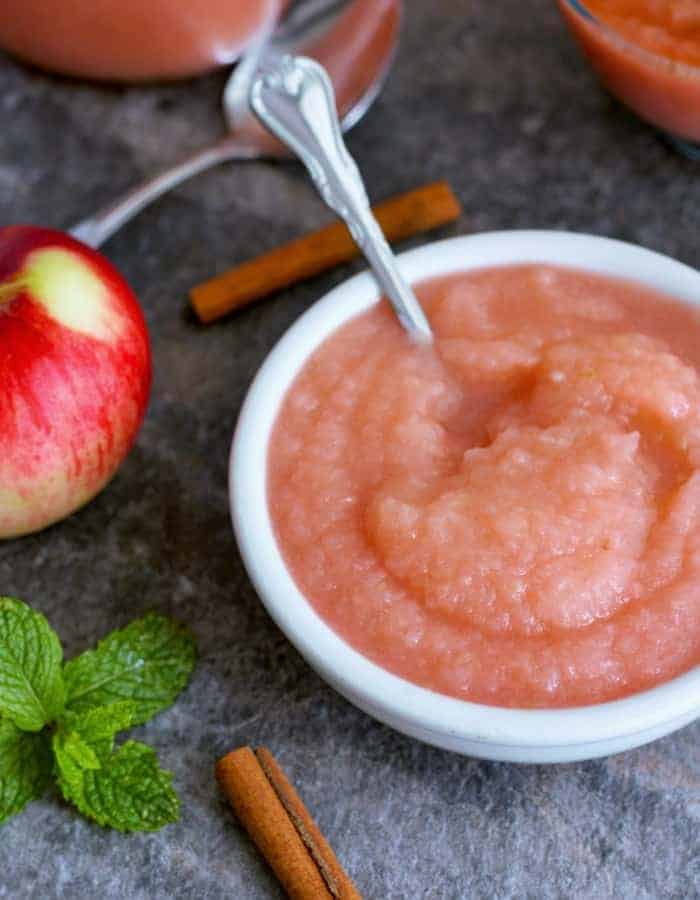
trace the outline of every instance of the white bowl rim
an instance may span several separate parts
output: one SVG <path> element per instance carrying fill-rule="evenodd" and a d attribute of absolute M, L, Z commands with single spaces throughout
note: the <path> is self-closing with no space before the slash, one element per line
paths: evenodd
<path fill-rule="evenodd" d="M 286 567 L 274 535 L 266 496 L 268 440 L 281 402 L 290 384 L 312 351 L 342 323 L 372 305 L 379 296 L 372 276 L 366 271 L 346 281 L 321 298 L 292 325 L 268 355 L 251 386 L 241 410 L 231 450 L 229 481 L 232 519 L 241 555 L 252 581 L 271 617 L 315 670 L 342 693 L 400 726 L 401 722 L 427 732 L 477 743 L 536 748 L 565 747 L 599 743 L 648 731 L 700 710 L 700 665 L 664 684 L 623 699 L 594 705 L 560 709 L 514 709 L 479 704 L 437 693 L 389 672 L 360 653 L 327 625 L 299 590 Z M 513 230 L 461 236 L 427 244 L 399 255 L 400 269 L 410 282 L 470 269 L 531 262 L 562 265 L 633 280 L 700 307 L 700 273 L 676 260 L 633 244 L 588 234 L 540 230 Z"/>

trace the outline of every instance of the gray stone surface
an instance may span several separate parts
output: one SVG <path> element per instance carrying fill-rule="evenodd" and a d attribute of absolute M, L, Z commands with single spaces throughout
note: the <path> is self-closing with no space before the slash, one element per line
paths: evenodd
<path fill-rule="evenodd" d="M 151 607 L 177 616 L 194 627 L 202 654 L 193 684 L 173 709 L 140 730 L 174 774 L 183 802 L 182 822 L 156 835 L 124 837 L 87 824 L 51 794 L 0 831 L 0 898 L 250 898 L 279 897 L 277 885 L 217 794 L 212 771 L 216 758 L 238 744 L 263 742 L 274 749 L 367 898 L 688 898 L 700 896 L 700 726 L 692 726 L 649 747 L 602 761 L 551 768 L 482 763 L 432 749 L 394 733 L 353 708 L 320 681 L 266 617 L 241 567 L 229 526 L 226 485 L 227 450 L 241 400 L 252 375 L 277 338 L 311 302 L 353 269 L 339 270 L 214 327 L 199 328 L 185 310 L 186 289 L 200 279 L 328 219 L 298 167 L 250 163 L 211 172 L 165 199 L 109 243 L 108 254 L 130 279 L 143 301 L 154 343 L 156 377 L 150 411 L 138 445 L 110 487 L 83 512 L 42 534 L 0 546 L 0 591 L 25 597 L 50 616 L 72 654 Z M 552 0 L 409 0 L 404 39 L 393 75 L 375 109 L 349 139 L 376 199 L 434 178 L 449 178 L 468 211 L 451 233 L 524 226 L 566 228 L 622 237 L 700 265 L 698 168 L 674 155 L 654 134 L 600 91 L 564 30 Z M 4 59 L 0 60 L 0 220 L 67 226 L 149 172 L 218 134 L 220 75 L 183 85 L 133 89 L 97 88 L 48 77 Z"/>

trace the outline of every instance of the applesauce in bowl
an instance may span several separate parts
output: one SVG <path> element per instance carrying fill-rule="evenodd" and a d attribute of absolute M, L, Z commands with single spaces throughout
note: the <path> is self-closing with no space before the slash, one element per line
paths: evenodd
<path fill-rule="evenodd" d="M 680 151 L 694 158 L 700 158 L 700 8 L 696 0 L 556 0 L 562 15 L 594 69 L 611 92 L 643 118 L 666 133 Z"/>
<path fill-rule="evenodd" d="M 188 77 L 235 61 L 246 46 L 275 22 L 289 0 L 199 0 L 194 4 L 181 0 L 28 0 L 3 0 L 3 10 L 0 16 L 0 48 L 42 68 L 78 77 L 119 81 L 137 81 Z"/>
<path fill-rule="evenodd" d="M 694 718 L 700 708 L 700 578 L 700 483 L 697 475 L 700 414 L 700 274 L 640 248 L 588 236 L 518 232 L 455 239 L 404 256 L 406 277 L 430 279 L 417 287 L 437 337 L 433 348 L 412 346 L 387 309 L 376 305 L 369 277 L 354 280 L 318 304 L 283 339 L 257 377 L 242 414 L 232 454 L 231 486 L 234 521 L 244 561 L 269 611 L 313 665 L 351 700 L 390 724 L 432 743 L 491 758 L 539 761 L 582 758 L 636 745 Z"/>

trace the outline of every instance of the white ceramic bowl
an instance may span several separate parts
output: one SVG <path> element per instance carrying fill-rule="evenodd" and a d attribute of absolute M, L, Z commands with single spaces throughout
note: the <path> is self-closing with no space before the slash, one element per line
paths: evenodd
<path fill-rule="evenodd" d="M 376 302 L 378 294 L 373 278 L 366 272 L 346 282 L 319 301 L 293 325 L 269 355 L 251 387 L 240 416 L 231 453 L 230 492 L 233 523 L 245 566 L 270 615 L 308 662 L 329 683 L 359 708 L 402 732 L 436 746 L 482 758 L 523 762 L 563 762 L 602 756 L 644 744 L 690 722 L 700 715 L 700 666 L 666 684 L 619 701 L 562 710 L 526 710 L 492 707 L 459 700 L 425 689 L 384 670 L 352 648 L 321 619 L 296 586 L 282 558 L 269 516 L 266 494 L 266 462 L 269 437 L 285 392 L 311 353 L 340 325 Z M 409 281 L 486 266 L 528 262 L 560 264 L 632 279 L 700 306 L 700 273 L 669 258 L 629 244 L 593 236 L 544 231 L 510 231 L 454 238 L 402 254 L 401 269 Z"/>

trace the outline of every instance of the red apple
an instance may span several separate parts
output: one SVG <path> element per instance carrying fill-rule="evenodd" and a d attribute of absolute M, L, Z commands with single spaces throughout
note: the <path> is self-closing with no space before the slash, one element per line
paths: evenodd
<path fill-rule="evenodd" d="M 0 539 L 34 532 L 70 514 L 97 494 L 114 474 L 131 447 L 143 419 L 150 391 L 151 359 L 147 330 L 138 302 L 124 279 L 103 256 L 61 232 L 29 226 L 0 227 Z"/>

